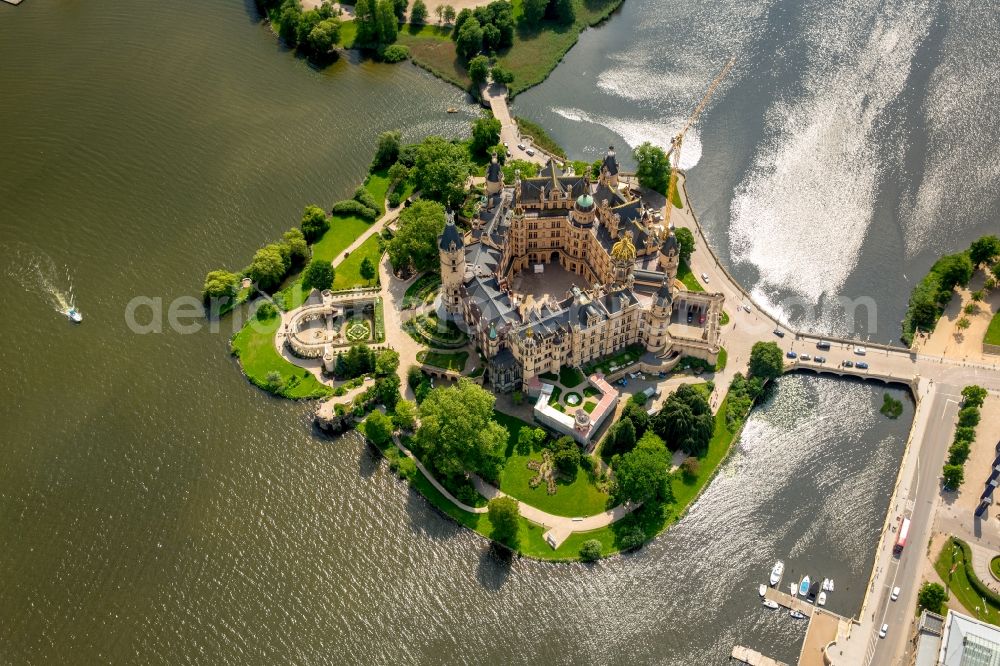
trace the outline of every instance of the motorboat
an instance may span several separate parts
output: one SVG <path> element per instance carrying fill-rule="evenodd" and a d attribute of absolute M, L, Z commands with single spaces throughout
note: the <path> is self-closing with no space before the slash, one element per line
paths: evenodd
<path fill-rule="evenodd" d="M 828 578 L 824 578 L 822 582 L 821 589 L 824 592 L 829 590 L 829 580 Z"/>
<path fill-rule="evenodd" d="M 779 604 L 775 601 L 770 599 L 764 599 L 762 603 L 763 606 L 770 609 L 775 610 L 779 608 Z"/>
<path fill-rule="evenodd" d="M 766 585 L 762 584 L 759 587 L 759 596 L 764 597 L 766 593 L 767 587 Z"/>
<path fill-rule="evenodd" d="M 804 597 L 808 595 L 811 582 L 809 576 L 805 575 L 800 582 L 798 592 L 799 596 Z"/>
<path fill-rule="evenodd" d="M 799 611 L 795 610 L 790 610 L 789 615 L 794 619 L 806 619 L 807 616 Z"/>
<path fill-rule="evenodd" d="M 834 584 L 834 580 L 831 578 L 829 581 L 828 591 L 831 592 L 835 591 Z"/>
<path fill-rule="evenodd" d="M 779 583 L 784 571 L 784 565 L 783 561 L 779 560 L 774 564 L 770 576 L 770 585 L 774 586 Z"/>
<path fill-rule="evenodd" d="M 71 307 L 67 308 L 64 314 L 69 318 L 69 320 L 75 323 L 81 323 L 83 318 L 82 315 L 74 306 L 69 306 Z"/>
<path fill-rule="evenodd" d="M 821 591 L 818 596 L 816 602 L 818 606 L 826 606 L 827 595 L 826 591 Z"/>
<path fill-rule="evenodd" d="M 810 586 L 808 592 L 808 599 L 810 602 L 816 600 L 817 596 L 820 591 L 820 582 L 815 580 Z"/>
<path fill-rule="evenodd" d="M 790 592 L 791 596 L 795 597 L 796 595 L 797 597 L 798 587 L 797 582 L 793 581 L 789 583 Z"/>

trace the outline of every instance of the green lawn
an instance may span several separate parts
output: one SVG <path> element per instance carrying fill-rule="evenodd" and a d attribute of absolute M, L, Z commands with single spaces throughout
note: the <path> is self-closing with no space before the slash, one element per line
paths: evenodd
<path fill-rule="evenodd" d="M 370 287 L 379 285 L 378 275 L 371 281 L 363 279 L 360 274 L 361 265 L 365 258 L 369 259 L 377 271 L 381 256 L 380 238 L 377 234 L 373 234 L 363 243 L 336 267 L 333 290 L 350 289 L 356 287 Z"/>
<path fill-rule="evenodd" d="M 682 260 L 679 265 L 677 277 L 684 283 L 688 290 L 698 292 L 703 292 L 705 289 L 696 277 L 691 271 L 689 265 Z M 728 322 L 728 316 L 726 321 Z"/>
<path fill-rule="evenodd" d="M 992 318 L 984 338 L 985 344 L 1000 345 L 1000 312 L 997 312 Z"/>
<path fill-rule="evenodd" d="M 990 567 L 994 575 L 1000 578 L 1000 555 L 991 559 Z"/>
<path fill-rule="evenodd" d="M 720 317 L 720 326 L 724 326 L 728 324 L 730 320 L 728 313 L 724 310 L 723 310 Z"/>
<path fill-rule="evenodd" d="M 721 347 L 718 356 L 715 368 L 716 371 L 720 371 L 724 370 L 727 364 L 728 356 L 727 350 L 723 347 Z"/>
<path fill-rule="evenodd" d="M 235 335 L 231 343 L 231 352 L 239 358 L 245 373 L 253 384 L 287 398 L 318 398 L 332 395 L 332 389 L 321 383 L 307 370 L 297 367 L 280 356 L 274 346 L 274 334 L 280 321 L 278 316 L 266 322 L 251 320 Z M 282 384 L 279 388 L 268 386 L 267 374 L 275 370 L 282 375 Z"/>
<path fill-rule="evenodd" d="M 590 364 L 586 366 L 586 372 L 588 375 L 598 371 L 608 374 L 612 365 L 620 368 L 636 361 L 645 353 L 645 349 L 642 345 L 636 344 L 628 347 L 598 361 Z"/>
<path fill-rule="evenodd" d="M 581 371 L 574 367 L 566 366 L 562 366 L 560 370 L 559 380 L 562 385 L 567 388 L 574 388 L 585 382 L 585 377 Z"/>
<path fill-rule="evenodd" d="M 439 368 L 461 372 L 468 357 L 468 351 L 463 351 L 451 353 L 438 352 L 425 350 L 417 353 L 417 361 Z"/>
<path fill-rule="evenodd" d="M 950 595 L 949 605 L 954 606 L 956 601 L 971 615 L 995 625 L 1000 625 L 1000 605 L 984 595 L 980 594 L 975 585 L 970 579 L 976 577 L 963 546 L 968 547 L 960 540 L 954 537 L 944 545 L 935 565 L 935 570 L 947 584 Z M 952 567 L 957 564 L 954 573 L 951 573 Z"/>
<path fill-rule="evenodd" d="M 578 516 L 588 516 L 603 512 L 607 507 L 609 496 L 598 488 L 591 473 L 579 468 L 575 479 L 570 482 L 563 480 L 557 480 L 557 493 L 549 496 L 545 482 L 534 488 L 530 488 L 529 481 L 536 475 L 536 471 L 526 467 L 529 459 L 542 460 L 540 452 L 534 452 L 529 456 L 513 455 L 508 458 L 501 476 L 500 489 L 504 492 L 544 511 L 557 515 L 573 517 Z"/>
<path fill-rule="evenodd" d="M 588 414 L 593 412 L 598 403 L 592 400 L 588 400 L 583 404 L 583 408 Z"/>

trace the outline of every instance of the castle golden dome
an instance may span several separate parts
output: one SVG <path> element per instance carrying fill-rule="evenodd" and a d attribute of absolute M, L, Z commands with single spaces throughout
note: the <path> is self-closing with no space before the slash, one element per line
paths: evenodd
<path fill-rule="evenodd" d="M 632 240 L 632 231 L 627 231 L 623 237 L 614 244 L 611 251 L 612 258 L 618 261 L 627 262 L 635 261 L 636 255 L 636 250 Z"/>

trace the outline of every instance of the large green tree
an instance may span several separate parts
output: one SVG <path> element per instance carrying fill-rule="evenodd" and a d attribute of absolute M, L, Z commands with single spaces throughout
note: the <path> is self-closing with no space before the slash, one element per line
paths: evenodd
<path fill-rule="evenodd" d="M 303 235 L 307 242 L 312 243 L 316 242 L 329 228 L 329 221 L 324 211 L 316 205 L 310 205 L 305 207 L 300 225 Z"/>
<path fill-rule="evenodd" d="M 527 24 L 532 27 L 536 26 L 543 18 L 549 0 L 523 0 L 522 9 L 522 20 Z"/>
<path fill-rule="evenodd" d="M 428 14 L 428 10 L 424 0 L 415 0 L 411 10 L 410 23 L 415 24 L 425 24 Z"/>
<path fill-rule="evenodd" d="M 285 276 L 289 265 L 286 261 L 286 254 L 287 248 L 277 244 L 273 244 L 263 247 L 255 253 L 248 271 L 249 276 L 259 289 L 266 291 L 270 291 L 279 285 Z"/>
<path fill-rule="evenodd" d="M 489 75 L 489 59 L 485 56 L 479 55 L 472 58 L 469 62 L 468 67 L 468 71 L 470 78 L 474 84 L 480 84 L 486 81 Z"/>
<path fill-rule="evenodd" d="M 401 133 L 398 131 L 387 131 L 380 134 L 378 140 L 375 155 L 373 159 L 373 166 L 376 168 L 383 168 L 394 164 L 397 160 L 399 156 L 401 148 Z"/>
<path fill-rule="evenodd" d="M 918 606 L 935 613 L 940 613 L 947 596 L 944 587 L 938 583 L 925 582 L 921 587 L 918 593 Z"/>
<path fill-rule="evenodd" d="M 359 268 L 359 275 L 370 285 L 372 281 L 376 276 L 377 272 L 374 264 L 369 257 L 365 257 L 362 262 Z"/>
<path fill-rule="evenodd" d="M 638 442 L 632 451 L 613 457 L 611 465 L 615 475 L 612 491 L 616 500 L 620 502 L 628 501 L 647 505 L 672 501 L 672 493 L 669 482 L 670 476 L 670 455 L 662 439 L 650 431 Z"/>
<path fill-rule="evenodd" d="M 431 136 L 424 140 L 416 150 L 413 173 L 415 181 L 423 196 L 448 205 L 457 205 L 464 197 L 463 187 L 471 168 L 466 149 L 437 136 Z"/>
<path fill-rule="evenodd" d="M 653 428 L 656 434 L 665 441 L 670 449 L 676 450 L 680 449 L 693 456 L 701 456 L 705 454 L 714 430 L 714 417 L 704 393 L 695 387 L 684 384 L 669 396 L 653 421 Z"/>
<path fill-rule="evenodd" d="M 215 270 L 209 272 L 206 276 L 202 292 L 203 302 L 207 305 L 212 301 L 220 302 L 224 299 L 231 299 L 235 297 L 237 293 L 239 285 L 239 277 L 235 274 L 225 270 Z"/>
<path fill-rule="evenodd" d="M 398 29 L 398 21 L 395 13 L 396 7 L 394 0 L 378 0 L 375 9 L 375 14 L 377 27 L 378 43 L 382 45 L 392 44 L 396 40 Z"/>
<path fill-rule="evenodd" d="M 502 127 L 501 122 L 490 114 L 486 114 L 475 120 L 472 126 L 472 147 L 474 151 L 480 154 L 485 154 L 487 150 L 499 142 Z"/>
<path fill-rule="evenodd" d="M 424 462 L 445 479 L 460 480 L 468 472 L 475 472 L 489 480 L 496 480 L 502 467 L 504 450 L 508 435 L 507 430 L 493 419 L 494 395 L 464 377 L 456 385 L 432 389 L 420 405 L 420 425 L 415 436 L 415 446 L 423 452 Z"/>
<path fill-rule="evenodd" d="M 492 528 L 491 536 L 496 541 L 512 547 L 517 547 L 519 526 L 519 510 L 517 500 L 510 497 L 499 497 L 488 501 L 487 512 Z"/>
<path fill-rule="evenodd" d="M 375 7 L 377 0 L 357 0 L 355 7 L 355 23 L 356 27 L 355 46 L 368 46 L 378 41 L 378 32 L 377 23 L 375 15 Z"/>
<path fill-rule="evenodd" d="M 364 423 L 364 433 L 366 437 L 378 446 L 383 446 L 391 441 L 392 437 L 393 425 L 392 420 L 381 411 L 375 410 L 366 419 Z"/>
<path fill-rule="evenodd" d="M 759 341 L 754 344 L 751 351 L 749 366 L 750 375 L 763 381 L 779 377 L 783 371 L 783 355 L 781 350 L 775 342 L 767 342 Z"/>
<path fill-rule="evenodd" d="M 1000 238 L 995 235 L 985 235 L 973 242 L 970 247 L 969 253 L 972 263 L 976 266 L 986 263 L 990 263 L 1000 255 Z"/>
<path fill-rule="evenodd" d="M 460 57 L 467 60 L 478 53 L 482 50 L 483 36 L 483 30 L 478 20 L 474 16 L 468 18 L 457 32 L 456 43 L 456 50 Z"/>
<path fill-rule="evenodd" d="M 329 289 L 332 287 L 335 277 L 335 272 L 331 262 L 323 259 L 314 259 L 307 267 L 303 276 L 303 287 L 308 290 L 314 288 L 321 291 Z"/>
<path fill-rule="evenodd" d="M 304 265 L 310 256 L 310 252 L 308 244 L 302 232 L 297 228 L 293 228 L 283 234 L 283 244 L 287 247 L 290 260 L 290 266 L 294 268 Z"/>
<path fill-rule="evenodd" d="M 644 142 L 634 150 L 633 155 L 638 165 L 636 174 L 641 185 L 666 195 L 671 168 L 666 153 L 660 148 L 648 142 Z"/>
<path fill-rule="evenodd" d="M 975 385 L 968 385 L 962 389 L 961 394 L 963 398 L 963 406 L 981 407 L 987 395 L 987 390 L 981 386 Z"/>
<path fill-rule="evenodd" d="M 692 231 L 686 227 L 680 227 L 675 229 L 675 236 L 678 242 L 679 248 L 679 256 L 682 262 L 689 264 L 691 255 L 695 249 L 695 239 Z"/>
<path fill-rule="evenodd" d="M 341 22 L 339 19 L 331 17 L 323 20 L 312 27 L 306 39 L 306 43 L 310 51 L 317 56 L 321 57 L 329 54 L 340 40 Z"/>
<path fill-rule="evenodd" d="M 400 212 L 396 234 L 388 241 L 387 250 L 391 262 L 396 269 L 411 266 L 418 271 L 435 270 L 439 265 L 439 255 L 437 245 L 437 239 L 444 230 L 445 222 L 445 211 L 442 205 L 434 201 L 418 200 L 411 206 Z"/>

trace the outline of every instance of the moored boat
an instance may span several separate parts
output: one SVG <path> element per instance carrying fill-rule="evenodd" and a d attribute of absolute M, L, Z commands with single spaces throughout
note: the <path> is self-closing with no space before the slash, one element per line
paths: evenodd
<path fill-rule="evenodd" d="M 789 615 L 794 619 L 806 619 L 807 616 L 799 611 L 795 610 L 790 610 Z"/>
<path fill-rule="evenodd" d="M 762 583 L 759 587 L 759 594 L 761 597 L 765 596 L 766 592 L 767 586 L 763 584 Z"/>
<path fill-rule="evenodd" d="M 821 591 L 817 599 L 817 606 L 826 606 L 827 594 L 825 591 Z"/>
<path fill-rule="evenodd" d="M 829 589 L 829 580 L 828 578 L 824 578 L 822 582 L 822 586 L 821 587 L 822 591 L 828 591 Z"/>
<path fill-rule="evenodd" d="M 765 599 L 762 603 L 763 606 L 770 609 L 775 610 L 779 608 L 779 604 L 775 601 L 770 599 Z"/>
<path fill-rule="evenodd" d="M 820 582 L 816 581 L 811 584 L 808 591 L 808 600 L 811 601 L 815 600 L 817 596 L 820 591 Z"/>
<path fill-rule="evenodd" d="M 770 577 L 770 585 L 774 586 L 778 584 L 783 574 L 784 568 L 784 564 L 780 559 L 774 565 L 771 572 Z"/>
<path fill-rule="evenodd" d="M 809 590 L 811 581 L 809 576 L 805 575 L 802 579 L 800 583 L 798 591 L 799 595 L 804 597 L 808 595 Z"/>
<path fill-rule="evenodd" d="M 834 581 L 831 577 L 831 579 L 829 579 L 829 584 L 828 591 L 833 593 L 834 589 Z"/>
<path fill-rule="evenodd" d="M 791 596 L 795 597 L 797 595 L 798 587 L 796 582 L 792 581 L 789 585 L 790 591 Z"/>

